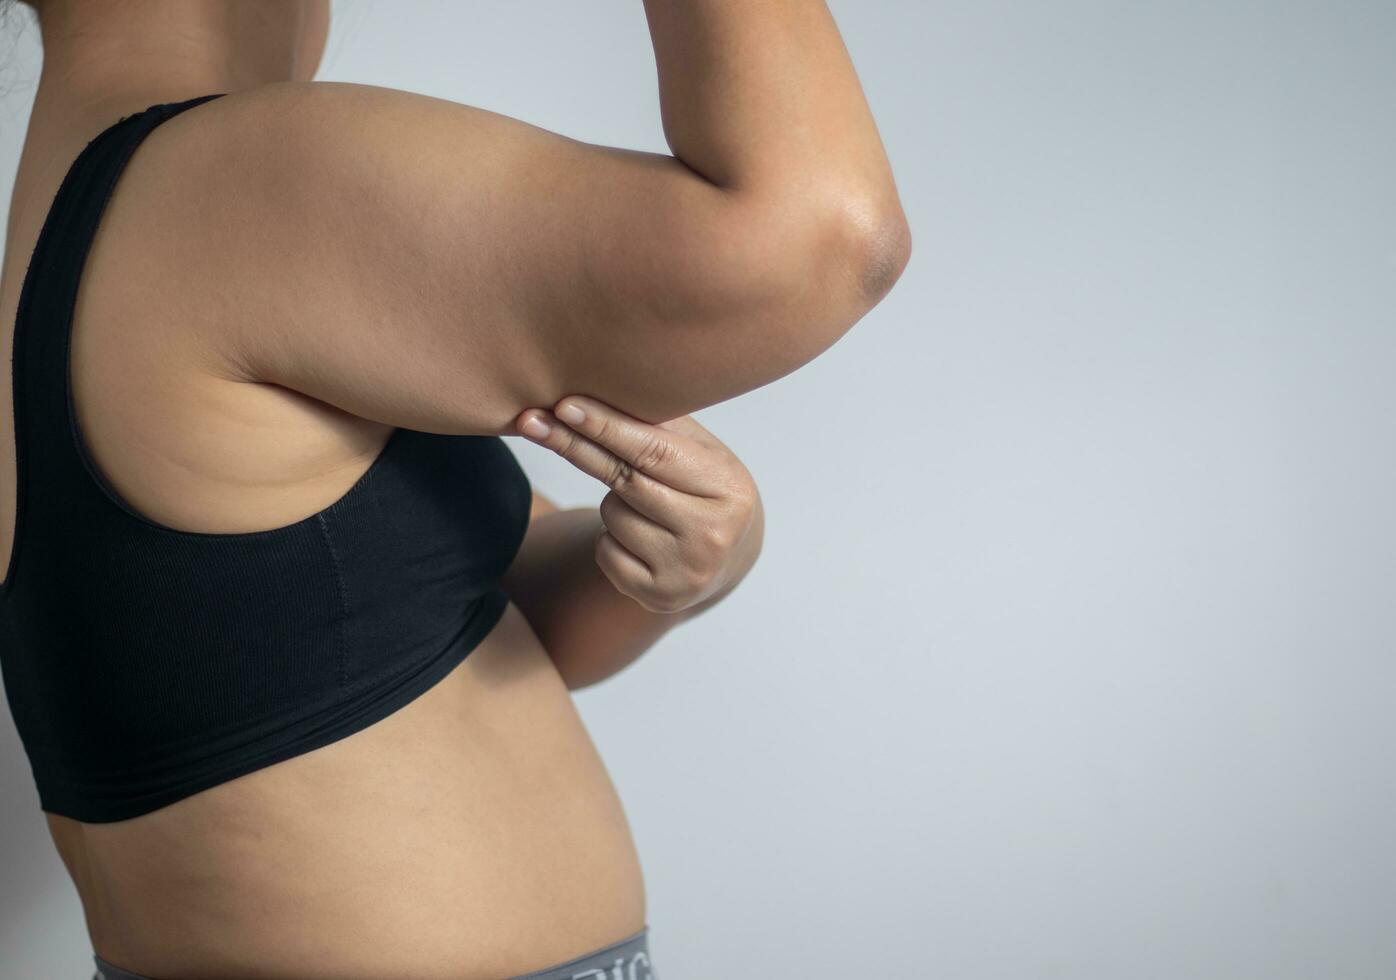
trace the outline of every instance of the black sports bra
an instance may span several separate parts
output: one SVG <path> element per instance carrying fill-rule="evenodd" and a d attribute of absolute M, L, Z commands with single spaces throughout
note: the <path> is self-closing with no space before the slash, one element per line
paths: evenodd
<path fill-rule="evenodd" d="M 172 530 L 137 513 L 103 479 L 81 442 L 69 388 L 69 342 L 78 281 L 99 220 L 124 165 L 145 136 L 166 119 L 225 93 L 147 107 L 121 119 L 90 141 L 68 170 L 46 218 L 23 282 L 15 329 L 13 383 L 18 495 L 15 540 L 0 594 L 0 665 L 9 704 L 32 768 L 43 810 L 88 822 L 111 822 L 146 813 L 223 782 L 346 737 L 399 709 L 439 681 L 478 645 L 504 613 L 508 600 L 499 585 L 527 530 L 531 484 L 502 437 L 436 435 L 398 427 L 369 469 L 344 496 L 320 512 L 286 526 L 241 534 Z"/>

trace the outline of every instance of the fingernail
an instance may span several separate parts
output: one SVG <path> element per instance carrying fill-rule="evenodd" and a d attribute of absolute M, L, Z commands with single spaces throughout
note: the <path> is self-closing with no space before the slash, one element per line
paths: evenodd
<path fill-rule="evenodd" d="M 577 405 L 569 402 L 558 407 L 555 414 L 560 418 L 569 423 L 574 425 L 582 423 L 586 417 L 584 411 Z"/>
<path fill-rule="evenodd" d="M 522 428 L 523 432 L 527 435 L 534 438 L 542 439 L 547 437 L 550 431 L 550 426 L 539 417 L 540 416 L 531 416 L 523 423 Z"/>

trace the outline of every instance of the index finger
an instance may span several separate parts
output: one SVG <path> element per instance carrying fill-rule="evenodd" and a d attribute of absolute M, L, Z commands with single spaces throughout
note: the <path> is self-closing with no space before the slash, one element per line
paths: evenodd
<path fill-rule="evenodd" d="M 608 450 L 634 468 L 669 486 L 687 493 L 704 496 L 718 496 L 724 486 L 702 459 L 704 448 L 688 434 L 641 421 L 590 397 L 568 395 L 554 406 L 554 415 L 570 427 Z"/>

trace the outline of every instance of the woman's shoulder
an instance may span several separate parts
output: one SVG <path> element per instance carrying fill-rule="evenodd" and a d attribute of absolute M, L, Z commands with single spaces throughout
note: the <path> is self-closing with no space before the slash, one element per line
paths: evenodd
<path fill-rule="evenodd" d="M 405 149 L 419 143 L 457 140 L 473 121 L 509 118 L 457 101 L 380 85 L 342 81 L 285 81 L 260 84 L 199 101 L 161 124 L 161 142 L 187 142 L 205 146 L 210 153 L 222 151 L 225 163 L 234 165 L 240 159 L 229 151 L 240 145 L 251 155 L 261 148 L 275 155 L 256 159 L 261 166 L 280 161 L 322 164 L 332 159 L 347 167 L 355 159 L 334 154 L 349 148 Z"/>

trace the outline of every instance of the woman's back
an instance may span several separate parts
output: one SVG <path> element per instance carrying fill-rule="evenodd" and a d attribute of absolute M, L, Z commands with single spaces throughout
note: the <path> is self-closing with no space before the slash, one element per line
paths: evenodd
<path fill-rule="evenodd" d="M 340 618 L 286 618 L 258 647 L 248 636 L 158 650 L 197 677 L 199 660 L 222 654 L 271 664 L 280 645 L 324 633 L 392 664 L 420 619 L 404 594 L 400 630 L 363 627 L 369 580 L 437 562 L 423 526 L 453 530 L 461 602 L 475 601 L 498 570 L 468 558 L 513 541 L 470 532 L 471 510 L 449 502 L 473 491 L 464 465 L 449 483 L 428 480 L 425 459 L 465 444 L 429 441 L 509 435 L 520 412 L 572 393 L 591 395 L 635 416 L 661 422 L 767 384 L 824 351 L 893 285 L 910 246 L 871 117 L 823 2 L 745 8 L 722 3 L 649 4 L 668 136 L 684 159 L 578 142 L 478 108 L 363 84 L 273 80 L 239 87 L 162 80 L 104 88 L 81 35 L 53 34 L 12 199 L 0 308 L 10 346 L 28 264 L 64 174 L 97 135 L 149 118 L 148 111 L 226 91 L 152 125 L 85 200 L 102 199 L 70 321 L 26 322 L 50 356 L 16 361 L 18 387 L 0 380 L 0 568 L 9 565 L 5 599 L 17 599 L 58 534 L 29 533 L 28 517 L 63 513 L 31 485 L 32 514 L 17 503 L 44 450 L 21 439 L 15 466 L 15 395 L 31 391 L 50 445 L 85 445 L 92 472 L 68 468 L 89 501 L 100 477 L 131 523 L 109 527 L 282 541 L 281 528 L 322 532 L 314 563 L 284 565 L 279 579 L 294 594 L 325 596 Z M 47 804 L 49 826 L 83 899 L 96 951 L 109 962 L 151 976 L 502 976 L 538 969 L 634 934 L 646 923 L 640 867 L 618 798 L 549 653 L 514 602 L 448 672 L 381 720 L 368 716 L 297 752 L 244 759 L 244 770 L 185 790 L 168 786 L 154 804 L 84 810 L 87 800 Z M 116 530 L 95 543 L 87 567 L 168 577 L 172 613 L 192 619 L 203 567 L 211 582 L 227 582 L 222 565 L 168 561 L 162 549 L 111 550 Z M 422 506 L 430 497 L 439 523 L 409 528 L 409 539 L 380 552 L 339 548 L 350 529 L 310 521 L 345 500 L 376 500 L 387 528 L 395 505 Z M 37 671 L 13 692 L 27 705 L 60 696 L 84 678 Z M 129 729 L 80 743 L 124 758 L 141 723 L 140 704 L 107 715 Z M 242 721 L 185 715 L 179 743 L 205 746 Z M 66 433 L 56 392 L 58 351 L 70 325 L 72 425 Z M 11 663 L 45 664 L 43 645 L 76 634 L 57 621 L 28 638 Z M 151 672 L 128 696 L 171 698 L 171 672 Z M 124 12 L 89 7 L 110 32 L 135 31 Z M 517 480 L 492 449 L 489 485 Z M 117 644 L 145 634 L 139 616 L 126 620 Z M 158 5 L 159 17 L 196 16 L 197 6 Z M 749 29 L 761 49 L 725 57 Z M 216 588 L 201 596 L 213 609 L 238 609 Z M 514 526 L 520 509 L 497 497 L 499 519 Z M 393 468 L 397 481 L 363 482 L 374 466 Z M 26 730 L 74 720 L 27 715 Z M 415 456 L 401 454 L 394 432 L 410 431 Z"/>

